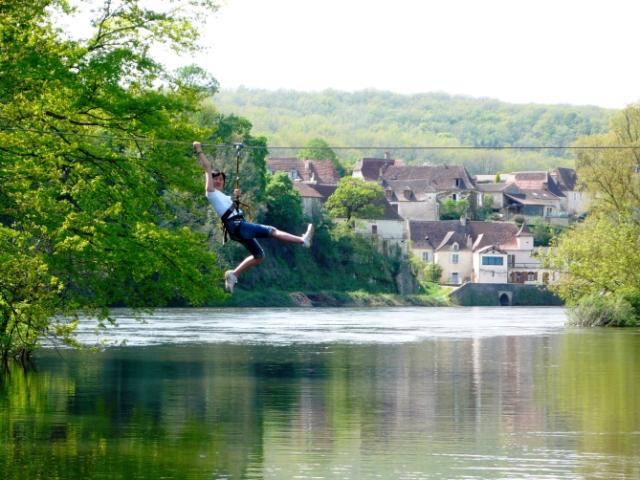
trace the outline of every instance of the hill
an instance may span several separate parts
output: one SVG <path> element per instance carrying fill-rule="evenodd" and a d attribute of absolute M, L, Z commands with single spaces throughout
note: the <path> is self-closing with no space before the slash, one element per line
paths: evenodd
<path fill-rule="evenodd" d="M 571 151 L 563 148 L 520 150 L 415 149 L 407 147 L 567 147 L 578 137 L 606 131 L 610 117 L 614 111 L 592 106 L 512 104 L 484 98 L 475 98 L 437 93 L 407 95 L 371 90 L 348 92 L 329 90 L 321 92 L 304 92 L 285 90 L 272 91 L 240 88 L 220 91 L 210 100 L 220 112 L 245 117 L 254 125 L 253 133 L 267 136 L 272 156 L 294 156 L 299 148 L 312 138 L 322 138 L 330 144 L 344 163 L 350 165 L 359 158 L 369 156 L 382 156 L 386 150 L 394 158 L 402 159 L 408 164 L 464 164 L 472 174 L 516 170 L 539 169 L 574 165 Z M 338 148 L 347 146 L 372 147 L 357 149 Z"/>

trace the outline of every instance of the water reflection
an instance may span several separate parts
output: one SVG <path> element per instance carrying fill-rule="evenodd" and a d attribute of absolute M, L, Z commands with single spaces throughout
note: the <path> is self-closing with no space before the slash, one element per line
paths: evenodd
<path fill-rule="evenodd" d="M 101 354 L 43 351 L 37 358 L 38 371 L 12 370 L 0 384 L 0 478 L 183 478 L 190 479 L 233 478 L 388 478 L 496 479 L 501 478 L 640 478 L 640 415 L 636 406 L 640 385 L 640 336 L 637 332 L 592 330 L 549 335 L 443 338 L 396 344 L 348 344 L 340 343 L 279 345 L 247 344 L 176 345 L 110 349 Z"/>

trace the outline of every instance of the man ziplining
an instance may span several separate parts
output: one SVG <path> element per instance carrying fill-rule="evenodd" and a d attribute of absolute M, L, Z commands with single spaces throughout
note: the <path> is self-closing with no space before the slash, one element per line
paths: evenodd
<path fill-rule="evenodd" d="M 240 190 L 237 181 L 234 190 L 234 200 L 223 192 L 226 180 L 225 173 L 212 167 L 210 162 L 203 151 L 201 142 L 193 141 L 193 148 L 198 158 L 199 163 L 205 171 L 205 196 L 211 204 L 216 212 L 221 218 L 225 235 L 242 244 L 251 254 L 243 260 L 232 270 L 227 270 L 224 275 L 225 289 L 232 293 L 235 285 L 240 274 L 248 269 L 261 263 L 264 258 L 264 251 L 256 238 L 273 238 L 285 243 L 302 244 L 305 248 L 310 248 L 314 230 L 313 224 L 308 224 L 306 232 L 301 236 L 294 235 L 271 226 L 251 223 L 244 220 L 244 214 L 240 206 Z"/>

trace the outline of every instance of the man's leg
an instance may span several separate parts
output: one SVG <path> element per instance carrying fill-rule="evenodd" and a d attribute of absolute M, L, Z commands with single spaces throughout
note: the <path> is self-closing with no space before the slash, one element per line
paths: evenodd
<path fill-rule="evenodd" d="M 313 237 L 314 228 L 312 224 L 309 224 L 305 233 L 301 236 L 297 236 L 284 231 L 279 230 L 274 228 L 272 232 L 271 236 L 279 241 L 287 243 L 304 244 L 304 246 L 308 247 L 310 246 L 312 235 Z"/>

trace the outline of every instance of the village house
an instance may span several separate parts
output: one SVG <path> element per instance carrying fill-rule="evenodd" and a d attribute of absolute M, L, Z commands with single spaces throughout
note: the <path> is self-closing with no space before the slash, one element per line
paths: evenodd
<path fill-rule="evenodd" d="M 369 219 L 355 219 L 355 232 L 364 236 L 370 236 L 376 242 L 380 251 L 385 254 L 389 254 L 393 247 L 403 255 L 406 255 L 406 235 L 405 220 L 398 215 L 396 208 L 384 199 L 379 203 L 383 208 L 383 214 L 377 218 Z M 339 221 L 345 219 L 337 219 Z"/>
<path fill-rule="evenodd" d="M 577 216 L 585 214 L 589 210 L 590 198 L 588 192 L 581 190 L 578 186 L 576 170 L 568 168 L 557 168 L 550 173 L 551 177 L 555 182 L 564 196 L 563 205 L 564 210 L 570 215 Z"/>
<path fill-rule="evenodd" d="M 429 166 L 404 166 L 392 159 L 363 158 L 354 168 L 353 176 L 368 181 L 378 183 L 383 187 L 387 201 L 396 208 L 399 216 L 407 220 L 437 220 L 439 216 L 439 203 L 448 198 L 456 201 L 464 199 L 469 201 L 471 208 L 475 208 L 479 200 L 478 193 L 473 180 L 464 167 L 443 165 Z"/>
<path fill-rule="evenodd" d="M 424 262 L 438 264 L 442 270 L 440 283 L 458 285 L 466 282 L 483 283 L 521 283 L 530 284 L 549 283 L 555 280 L 555 275 L 544 269 L 534 255 L 533 236 L 524 223 L 521 227 L 509 222 L 490 222 L 468 221 L 463 218 L 459 220 L 443 221 L 409 221 L 408 226 L 411 252 Z"/>
<path fill-rule="evenodd" d="M 506 221 L 520 215 L 529 224 L 541 219 L 552 224 L 567 225 L 570 217 L 583 214 L 587 211 L 589 202 L 588 195 L 578 190 L 575 170 L 566 168 L 558 168 L 550 172 L 540 171 L 516 172 L 500 174 L 498 183 L 495 175 L 477 175 L 474 180 L 478 190 L 485 197 L 491 197 L 493 210 L 501 214 Z"/>
<path fill-rule="evenodd" d="M 323 204 L 335 190 L 340 177 L 333 164 L 330 160 L 303 160 L 293 157 L 287 158 L 268 158 L 267 163 L 267 171 L 272 174 L 279 171 L 286 172 L 300 195 L 302 200 L 303 213 L 310 218 L 318 218 Z"/>

